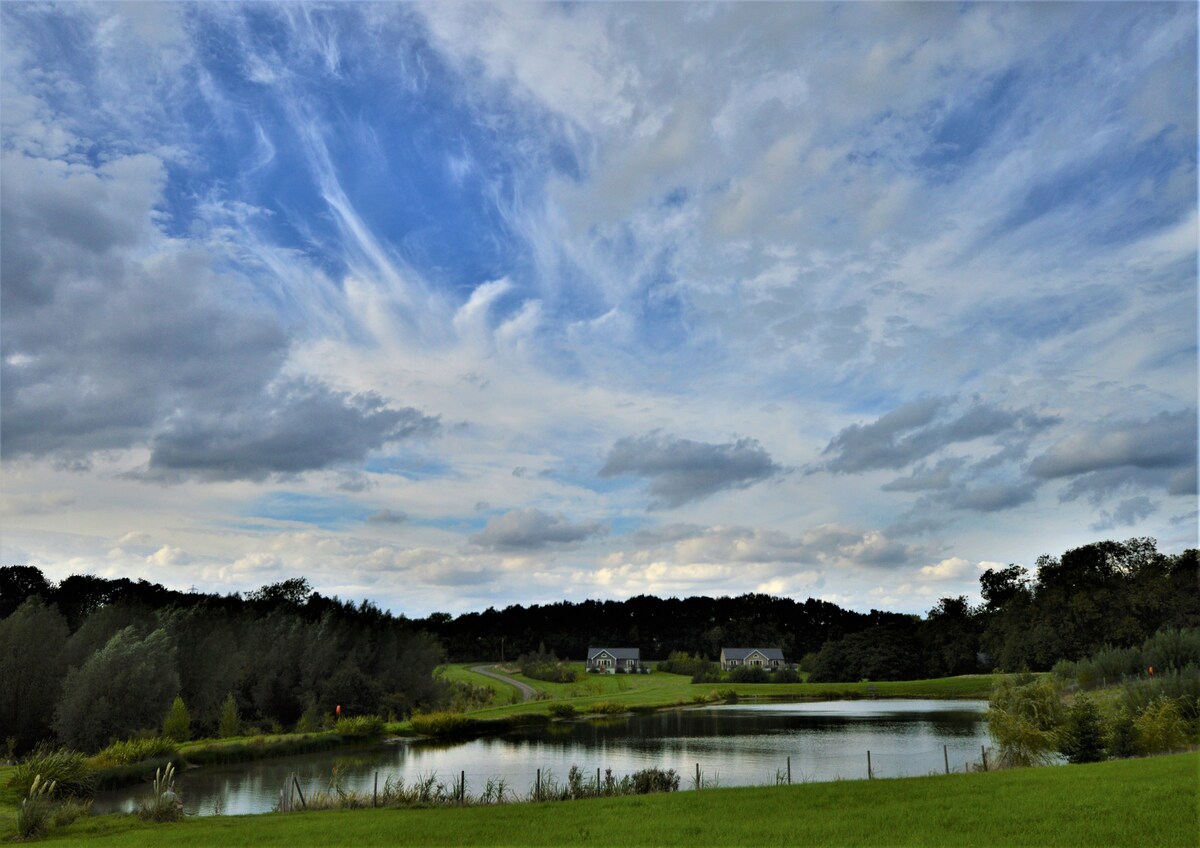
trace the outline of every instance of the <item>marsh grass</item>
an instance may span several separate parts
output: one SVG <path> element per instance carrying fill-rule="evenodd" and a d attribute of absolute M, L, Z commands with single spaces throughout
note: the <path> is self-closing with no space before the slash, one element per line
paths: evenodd
<path fill-rule="evenodd" d="M 137 813 L 138 817 L 144 820 L 159 822 L 174 821 L 182 817 L 182 802 L 175 788 L 175 770 L 173 764 L 168 763 L 165 767 L 157 770 L 153 782 L 151 795 L 139 803 Z"/>
<path fill-rule="evenodd" d="M 49 782 L 53 783 L 55 796 L 59 798 L 72 797 L 89 797 L 95 789 L 95 774 L 84 754 L 61 748 L 57 749 L 41 744 L 13 769 L 7 785 L 15 788 L 22 794 L 27 794 L 40 776 L 42 786 Z"/>

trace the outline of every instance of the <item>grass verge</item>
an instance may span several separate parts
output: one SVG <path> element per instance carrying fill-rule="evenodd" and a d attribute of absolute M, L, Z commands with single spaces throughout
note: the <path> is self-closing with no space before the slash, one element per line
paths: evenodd
<path fill-rule="evenodd" d="M 130 817 L 101 817 L 77 822 L 47 844 L 134 846 L 211 845 L 357 845 L 398 844 L 430 846 L 518 845 L 541 846 L 609 845 L 706 846 L 774 845 L 867 846 L 1194 846 L 1198 827 L 1196 798 L 1200 755 L 1194 753 L 1135 760 L 962 775 L 714 790 L 627 798 L 463 808 L 366 810 L 197 819 L 154 826 Z"/>

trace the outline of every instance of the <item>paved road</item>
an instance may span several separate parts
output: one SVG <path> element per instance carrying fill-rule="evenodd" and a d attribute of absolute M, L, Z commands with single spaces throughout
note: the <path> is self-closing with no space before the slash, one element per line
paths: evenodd
<path fill-rule="evenodd" d="M 530 701 L 536 696 L 537 690 L 527 684 L 512 678 L 496 670 L 496 665 L 486 666 L 480 666 L 472 667 L 473 672 L 492 678 L 516 687 L 521 693 L 524 701 Z"/>

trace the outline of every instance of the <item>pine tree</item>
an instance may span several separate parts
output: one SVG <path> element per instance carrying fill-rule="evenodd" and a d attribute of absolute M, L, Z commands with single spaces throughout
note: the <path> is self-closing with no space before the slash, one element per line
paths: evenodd
<path fill-rule="evenodd" d="M 1104 729 L 1098 707 L 1090 697 L 1081 694 L 1067 712 L 1065 724 L 1060 735 L 1059 751 L 1072 763 L 1082 763 L 1097 762 L 1106 759 Z"/>
<path fill-rule="evenodd" d="M 179 742 L 188 741 L 191 737 L 191 719 L 190 714 L 181 696 L 177 696 L 172 703 L 166 715 L 163 725 L 163 737 Z"/>
<path fill-rule="evenodd" d="M 241 722 L 239 717 L 236 703 L 233 694 L 229 693 L 223 705 L 219 722 L 218 735 L 223 738 L 239 736 L 241 732 Z"/>

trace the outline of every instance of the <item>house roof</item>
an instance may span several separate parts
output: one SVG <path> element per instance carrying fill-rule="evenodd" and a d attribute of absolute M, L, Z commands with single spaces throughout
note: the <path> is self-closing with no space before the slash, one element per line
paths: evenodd
<path fill-rule="evenodd" d="M 640 648 L 635 648 L 589 647 L 588 652 L 587 659 L 592 661 L 600 652 L 608 652 L 614 659 L 621 660 L 640 660 Z"/>
<path fill-rule="evenodd" d="M 783 661 L 784 657 L 781 649 L 777 648 L 722 648 L 722 654 L 725 659 L 733 659 L 744 660 L 752 653 L 756 651 L 764 656 L 767 660 L 776 660 Z"/>

